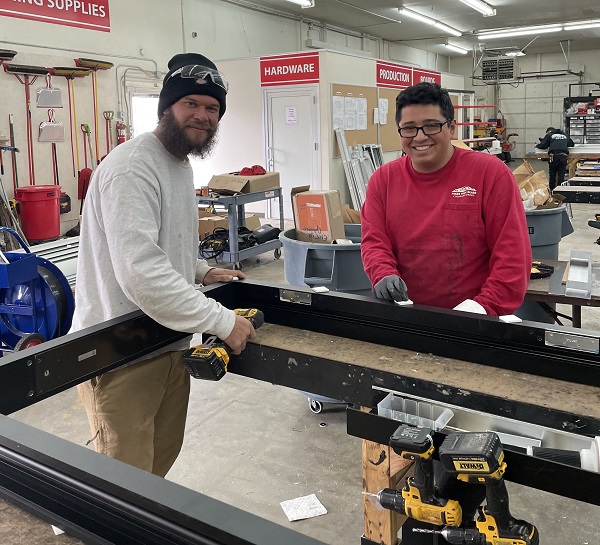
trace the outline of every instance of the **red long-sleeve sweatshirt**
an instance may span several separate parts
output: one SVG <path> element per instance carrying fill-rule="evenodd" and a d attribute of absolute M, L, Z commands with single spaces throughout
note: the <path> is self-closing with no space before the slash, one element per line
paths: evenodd
<path fill-rule="evenodd" d="M 483 306 L 489 315 L 503 315 L 513 313 L 522 303 L 527 289 L 531 267 L 531 249 L 524 209 L 517 185 L 511 171 L 497 157 L 456 148 L 450 161 L 438 171 L 426 174 L 415 172 L 410 157 L 402 157 L 379 168 L 369 180 L 366 199 L 362 211 L 362 232 L 361 253 L 365 270 L 373 285 L 387 275 L 399 275 L 407 284 L 409 298 L 415 303 L 451 309 L 466 299 L 473 299 Z"/>

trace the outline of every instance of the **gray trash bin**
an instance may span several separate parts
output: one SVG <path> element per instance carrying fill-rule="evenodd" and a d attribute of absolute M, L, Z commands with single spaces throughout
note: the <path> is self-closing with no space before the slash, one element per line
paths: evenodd
<path fill-rule="evenodd" d="M 355 243 L 351 245 L 342 245 L 304 242 L 296 239 L 296 233 L 293 228 L 280 233 L 279 238 L 283 245 L 284 257 L 284 273 L 286 281 L 292 285 L 313 287 L 318 286 L 324 286 L 333 291 L 366 295 L 371 295 L 371 284 L 364 271 L 360 252 L 361 230 L 361 224 L 345 224 L 345 237 Z"/>
<path fill-rule="evenodd" d="M 360 253 L 361 231 L 361 224 L 345 224 L 345 237 L 355 243 L 351 245 L 342 245 L 304 242 L 296 239 L 295 229 L 286 230 L 278 235 L 283 247 L 284 274 L 286 282 L 293 285 L 314 287 L 319 286 L 324 286 L 333 291 L 372 296 L 371 284 L 364 270 Z M 344 407 L 349 405 L 342 401 L 307 392 L 300 392 L 308 398 L 310 410 L 315 413 L 320 413 L 328 405 L 335 407 Z"/>

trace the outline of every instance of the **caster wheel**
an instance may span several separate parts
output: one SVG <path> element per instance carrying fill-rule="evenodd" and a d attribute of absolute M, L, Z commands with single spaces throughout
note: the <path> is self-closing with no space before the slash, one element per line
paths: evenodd
<path fill-rule="evenodd" d="M 43 335 L 36 333 L 31 333 L 22 336 L 15 346 L 14 349 L 15 352 L 39 345 L 46 341 L 46 339 Z"/>
<path fill-rule="evenodd" d="M 282 249 L 278 248 L 274 250 L 274 258 L 276 259 L 280 259 L 281 255 L 281 250 Z"/>
<path fill-rule="evenodd" d="M 313 413 L 318 414 L 323 410 L 323 406 L 322 403 L 314 399 L 309 398 L 308 400 L 310 409 Z"/>
<path fill-rule="evenodd" d="M 241 262 L 235 262 L 233 267 L 235 271 L 236 270 L 240 270 L 240 272 L 243 268 L 243 266 Z"/>

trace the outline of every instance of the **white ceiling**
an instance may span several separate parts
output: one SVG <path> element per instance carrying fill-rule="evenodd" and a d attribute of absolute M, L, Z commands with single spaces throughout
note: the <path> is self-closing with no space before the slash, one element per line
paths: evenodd
<path fill-rule="evenodd" d="M 251 0 L 251 3 L 304 17 L 308 20 L 323 22 L 367 35 L 407 45 L 435 53 L 453 56 L 443 44 L 446 40 L 471 50 L 480 50 L 482 43 L 475 34 L 483 30 L 496 30 L 514 27 L 580 21 L 600 18 L 600 0 L 486 0 L 497 11 L 495 16 L 486 17 L 458 0 L 315 0 L 315 7 L 304 9 L 286 0 Z M 531 53 L 589 50 L 600 51 L 600 28 L 585 30 L 544 34 L 514 38 L 487 40 L 484 45 L 485 49 L 522 48 L 535 38 L 534 42 L 526 48 L 525 53 Z M 399 14 L 398 7 L 404 7 L 438 20 L 464 33 L 461 37 L 448 36 L 431 26 Z"/>

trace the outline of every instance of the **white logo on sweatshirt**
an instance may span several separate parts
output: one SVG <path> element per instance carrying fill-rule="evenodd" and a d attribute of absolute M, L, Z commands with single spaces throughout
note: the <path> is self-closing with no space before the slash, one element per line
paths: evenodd
<path fill-rule="evenodd" d="M 468 196 L 476 196 L 477 192 L 476 189 L 473 188 L 469 186 L 463 186 L 452 191 L 452 196 L 456 198 L 462 198 Z"/>

